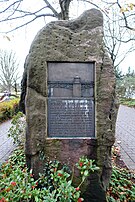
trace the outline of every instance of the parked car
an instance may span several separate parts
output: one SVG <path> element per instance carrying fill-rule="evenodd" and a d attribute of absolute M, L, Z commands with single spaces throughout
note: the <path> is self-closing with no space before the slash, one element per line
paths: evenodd
<path fill-rule="evenodd" d="M 8 101 L 13 99 L 16 98 L 17 98 L 17 96 L 10 93 L 8 94 L 9 95 L 5 94 L 0 98 L 0 102 Z"/>

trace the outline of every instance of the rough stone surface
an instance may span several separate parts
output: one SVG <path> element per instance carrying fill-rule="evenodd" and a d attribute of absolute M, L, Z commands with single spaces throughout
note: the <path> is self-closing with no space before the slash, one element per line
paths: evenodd
<path fill-rule="evenodd" d="M 71 166 L 77 162 L 80 156 L 84 155 L 96 159 L 100 170 L 97 174 L 88 179 L 86 186 L 85 184 L 83 190 L 85 202 L 102 202 L 106 201 L 105 194 L 106 187 L 109 181 L 111 173 L 111 147 L 115 140 L 114 133 L 115 135 L 115 122 L 116 116 L 114 103 L 115 93 L 115 81 L 112 63 L 105 51 L 103 40 L 103 17 L 100 11 L 94 9 L 86 11 L 78 18 L 72 21 L 58 21 L 50 23 L 39 32 L 32 43 L 29 53 L 26 59 L 25 68 L 25 72 L 23 82 L 24 96 L 26 92 L 26 115 L 27 123 L 26 146 L 27 164 L 34 170 L 35 176 L 38 176 L 38 172 L 42 172 L 43 166 L 42 162 L 39 161 L 39 154 L 41 150 L 52 159 L 55 157 L 63 163 L 67 163 Z M 47 129 L 47 61 L 62 62 L 95 62 L 95 76 L 96 74 L 95 83 L 95 109 L 96 113 L 95 118 L 95 122 L 96 138 L 94 139 L 87 138 L 79 139 L 62 139 L 48 138 Z M 24 91 L 26 87 L 27 92 Z"/>

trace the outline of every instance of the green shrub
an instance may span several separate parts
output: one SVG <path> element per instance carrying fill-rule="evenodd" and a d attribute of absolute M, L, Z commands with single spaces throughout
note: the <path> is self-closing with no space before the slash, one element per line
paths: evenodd
<path fill-rule="evenodd" d="M 57 161 L 53 161 L 53 162 L 48 159 L 45 164 L 44 170 L 44 174 L 40 174 L 39 180 L 35 180 L 33 175 L 32 170 L 29 171 L 26 166 L 24 151 L 23 149 L 17 149 L 9 159 L 9 160 L 1 165 L 0 172 L 0 201 L 3 202 L 44 202 L 82 202 L 80 187 L 83 183 L 85 179 L 89 176 L 91 172 L 98 170 L 98 167 L 95 165 L 93 160 L 89 160 L 85 157 L 80 158 L 78 163 L 76 165 L 80 171 L 82 179 L 81 183 L 75 188 L 72 184 L 73 176 L 64 165 L 61 169 L 59 166 L 60 163 Z"/>
<path fill-rule="evenodd" d="M 108 202 L 134 202 L 135 200 L 135 173 L 132 172 L 127 169 L 117 168 L 119 167 L 113 166 L 113 169 L 111 178 L 109 186 L 107 193 Z"/>
<path fill-rule="evenodd" d="M 13 118 L 11 122 L 11 126 L 8 132 L 8 137 L 12 137 L 13 139 L 13 143 L 17 145 L 24 145 L 25 143 L 25 134 L 26 120 L 25 116 L 22 112 L 18 112 Z"/>
<path fill-rule="evenodd" d="M 107 190 L 107 201 L 110 202 L 135 202 L 135 172 L 130 170 L 126 168 L 122 168 L 121 166 L 122 166 L 126 167 L 122 164 L 122 165 L 118 163 L 120 158 L 120 147 L 114 145 L 112 148 L 112 162 L 113 166 L 112 173 L 108 189 Z"/>
<path fill-rule="evenodd" d="M 18 103 L 19 105 L 19 98 L 14 99 L 9 101 L 3 102 L 0 103 L 0 122 L 2 122 L 13 117 L 19 110 Z"/>
<path fill-rule="evenodd" d="M 25 165 L 25 158 L 23 150 L 17 149 L 14 153 L 9 159 L 9 160 L 1 165 L 0 174 L 0 201 L 11 202 L 24 201 L 28 201 L 31 199 L 33 192 L 33 186 L 36 186 L 36 182 L 32 176 L 32 172 L 28 172 L 28 170 Z"/>

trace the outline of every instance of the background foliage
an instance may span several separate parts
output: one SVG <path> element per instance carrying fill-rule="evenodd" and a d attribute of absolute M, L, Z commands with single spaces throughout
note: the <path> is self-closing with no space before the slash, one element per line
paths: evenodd
<path fill-rule="evenodd" d="M 117 68 L 115 75 L 116 73 L 116 92 L 118 97 L 121 98 L 135 98 L 135 73 L 133 70 L 132 72 L 129 66 L 128 71 L 126 74 L 122 74 L 122 72 L 118 69 Z"/>
<path fill-rule="evenodd" d="M 9 100 L 11 101 L 1 102 L 0 105 L 0 123 L 13 117 L 19 110 L 19 98 L 15 98 L 17 99 Z"/>

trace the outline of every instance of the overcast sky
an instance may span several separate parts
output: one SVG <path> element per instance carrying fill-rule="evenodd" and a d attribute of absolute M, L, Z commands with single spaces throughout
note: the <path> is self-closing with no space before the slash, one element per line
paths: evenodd
<path fill-rule="evenodd" d="M 4 34 L 0 34 L 0 48 L 3 49 L 12 49 L 16 52 L 18 59 L 20 62 L 20 74 L 24 73 L 23 72 L 23 66 L 26 56 L 27 55 L 31 44 L 35 36 L 40 29 L 46 25 L 46 23 L 47 23 L 52 20 L 52 18 L 45 21 L 43 18 L 39 18 L 39 19 L 27 26 L 9 34 L 8 35 Z M 135 60 L 134 58 L 135 52 L 128 55 L 128 56 L 120 66 L 123 72 L 126 72 L 129 66 L 133 69 L 135 70 Z M 80 15 L 86 7 L 84 6 L 83 10 L 82 7 L 83 6 L 76 6 L 74 10 L 73 12 L 72 10 L 72 15 L 75 16 Z M 33 9 L 38 5 L 37 0 L 35 0 L 33 5 Z M 26 5 L 30 7 L 32 4 L 30 3 L 34 1 L 33 0 L 29 0 L 29 4 Z M 5 23 L 4 27 L 5 26 L 8 30 L 10 25 Z M 3 28 L 0 23 L 0 30 L 3 29 Z M 9 38 L 6 37 L 8 36 Z M 28 3 L 28 1 L 26 2 Z M 87 8 L 88 10 L 88 7 Z"/>

